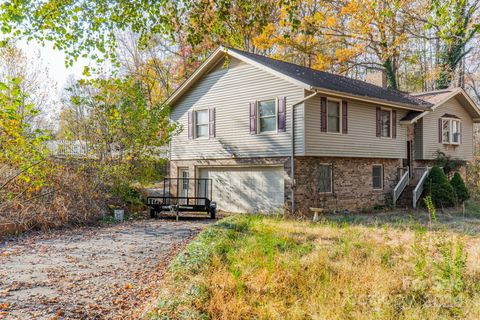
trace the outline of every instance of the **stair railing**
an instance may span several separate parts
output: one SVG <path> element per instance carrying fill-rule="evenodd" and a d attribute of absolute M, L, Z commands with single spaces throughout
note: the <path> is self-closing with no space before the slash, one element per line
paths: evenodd
<path fill-rule="evenodd" d="M 393 206 L 395 206 L 398 199 L 406 187 L 407 186 L 409 185 L 409 169 L 408 166 L 397 184 L 393 190 Z"/>
<path fill-rule="evenodd" d="M 413 192 L 413 196 L 412 203 L 414 209 L 416 208 L 418 201 L 423 193 L 425 181 L 427 180 L 429 169 L 427 168 L 422 175 L 415 188 L 412 192 Z"/>

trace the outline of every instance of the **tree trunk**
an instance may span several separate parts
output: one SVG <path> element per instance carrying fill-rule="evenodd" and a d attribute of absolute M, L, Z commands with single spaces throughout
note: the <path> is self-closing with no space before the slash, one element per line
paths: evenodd
<path fill-rule="evenodd" d="M 391 57 L 387 59 L 386 59 L 383 65 L 385 69 L 387 80 L 387 86 L 389 89 L 398 90 L 398 88 L 396 76 L 396 69 L 394 65 L 393 59 Z"/>

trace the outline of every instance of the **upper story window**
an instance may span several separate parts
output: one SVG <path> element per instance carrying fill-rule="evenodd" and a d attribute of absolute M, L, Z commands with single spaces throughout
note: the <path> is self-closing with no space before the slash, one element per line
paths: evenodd
<path fill-rule="evenodd" d="M 276 131 L 277 129 L 276 100 L 268 100 L 266 101 L 259 101 L 258 104 L 259 124 L 259 128 L 260 128 L 259 132 L 263 132 Z"/>
<path fill-rule="evenodd" d="M 328 100 L 327 105 L 327 110 L 328 120 L 327 131 L 330 132 L 339 133 L 340 131 L 340 120 L 341 118 L 340 103 L 341 102 L 337 101 Z"/>
<path fill-rule="evenodd" d="M 391 137 L 391 110 L 381 109 L 380 113 L 381 131 L 381 137 Z"/>
<path fill-rule="evenodd" d="M 457 144 L 461 143 L 460 142 L 460 134 L 461 136 L 460 125 L 461 125 L 459 120 L 451 120 L 452 130 L 452 143 Z"/>
<path fill-rule="evenodd" d="M 461 124 L 460 120 L 456 119 L 442 119 L 442 143 L 445 144 L 460 144 L 461 140 Z"/>
<path fill-rule="evenodd" d="M 199 111 L 195 111 L 195 137 L 199 138 L 202 137 L 208 137 L 209 121 L 208 110 L 197 110 Z"/>

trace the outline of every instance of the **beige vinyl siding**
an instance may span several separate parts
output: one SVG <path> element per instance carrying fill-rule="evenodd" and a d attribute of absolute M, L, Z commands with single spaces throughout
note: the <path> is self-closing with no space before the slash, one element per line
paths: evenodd
<path fill-rule="evenodd" d="M 424 143 L 423 142 L 423 119 L 420 119 L 415 123 L 414 128 L 414 159 L 419 160 L 423 158 L 423 147 Z"/>
<path fill-rule="evenodd" d="M 473 122 L 469 114 L 456 98 L 452 98 L 443 104 L 439 106 L 433 111 L 427 114 L 423 118 L 423 159 L 427 160 L 436 158 L 436 152 L 439 151 L 443 152 L 455 158 L 466 160 L 473 160 Z M 457 116 L 462 121 L 462 142 L 459 146 L 445 145 L 438 142 L 438 119 L 446 113 Z"/>
<path fill-rule="evenodd" d="M 207 74 L 200 79 L 172 108 L 171 119 L 177 122 L 183 127 L 183 131 L 172 139 L 171 146 L 171 160 L 192 159 L 231 158 L 233 154 L 237 157 L 265 157 L 290 155 L 291 149 L 291 104 L 303 99 L 303 90 L 288 81 L 279 78 L 258 68 L 242 62 L 230 57 L 228 65 L 222 61 Z M 251 135 L 249 129 L 249 102 L 257 100 L 264 100 L 275 99 L 279 96 L 287 96 L 286 132 L 273 132 Z M 210 107 L 216 108 L 216 137 L 188 140 L 188 110 L 203 109 Z M 297 129 L 301 132 L 302 126 L 297 124 Z M 297 111 L 301 114 L 300 107 Z"/>
<path fill-rule="evenodd" d="M 376 106 L 371 104 L 348 100 L 348 134 L 320 132 L 320 94 L 306 102 L 306 109 L 305 113 L 308 115 L 305 119 L 305 154 L 308 156 L 327 156 L 350 157 L 389 158 L 406 158 L 406 141 L 407 127 L 398 124 L 399 121 L 407 112 L 403 110 L 397 110 L 397 139 L 376 137 Z"/>

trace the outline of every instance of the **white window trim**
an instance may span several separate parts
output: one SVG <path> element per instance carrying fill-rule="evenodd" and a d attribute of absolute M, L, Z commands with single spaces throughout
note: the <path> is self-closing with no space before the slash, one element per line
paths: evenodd
<path fill-rule="evenodd" d="M 278 101 L 279 100 L 276 98 L 271 99 L 255 100 L 257 116 L 257 126 L 256 131 L 257 135 L 263 135 L 274 134 L 278 133 Z M 260 102 L 267 102 L 269 101 L 274 101 L 275 103 L 275 115 L 273 116 L 268 116 L 270 117 L 274 117 L 275 119 L 275 130 L 267 131 L 261 131 L 261 127 L 260 106 Z"/>
<path fill-rule="evenodd" d="M 462 123 L 460 119 L 454 118 L 442 117 L 442 144 L 447 145 L 460 145 L 461 143 L 461 134 L 462 134 L 461 130 L 458 132 L 460 136 L 458 140 L 458 142 L 454 142 L 453 140 L 454 135 L 453 128 L 453 122 L 458 122 L 459 126 L 458 125 L 459 130 L 462 125 Z M 444 141 L 444 137 L 443 126 L 444 121 L 448 121 L 449 133 L 449 141 Z"/>
<path fill-rule="evenodd" d="M 210 113 L 208 108 L 202 108 L 200 109 L 194 109 L 193 112 L 193 119 L 194 135 L 194 139 L 209 139 L 209 131 L 210 117 Z M 207 135 L 205 136 L 199 137 L 197 134 L 197 112 L 201 111 L 206 111 L 207 113 Z"/>
<path fill-rule="evenodd" d="M 390 116 L 390 122 L 389 135 L 388 137 L 384 136 L 383 135 L 383 124 L 382 127 L 380 129 L 380 137 L 383 139 L 393 139 L 393 125 L 392 121 L 393 115 L 392 117 L 393 112 L 392 112 L 393 110 L 389 108 L 380 108 L 381 111 L 388 111 Z M 380 114 L 380 122 L 382 125 L 382 118 Z"/>
<path fill-rule="evenodd" d="M 326 107 L 326 133 L 331 134 L 342 134 L 342 127 L 343 121 L 342 115 L 343 117 L 342 110 L 342 100 L 340 99 L 331 98 L 327 98 Z M 338 102 L 339 112 L 339 131 L 337 132 L 330 132 L 328 126 L 329 113 L 328 112 L 328 102 L 331 101 Z"/>
<path fill-rule="evenodd" d="M 383 164 L 373 164 L 372 167 L 372 186 L 373 190 L 384 190 L 384 168 Z M 374 184 L 373 183 L 373 168 L 376 167 L 381 167 L 381 188 L 375 188 Z"/>
<path fill-rule="evenodd" d="M 319 191 L 319 186 L 318 184 L 317 191 L 318 193 L 323 194 L 332 194 L 333 192 L 333 164 L 331 163 L 320 163 L 319 166 L 329 166 L 330 168 L 330 191 L 325 191 L 327 192 L 321 191 Z M 319 177 L 316 179 L 318 179 L 317 181 L 319 184 Z"/>

